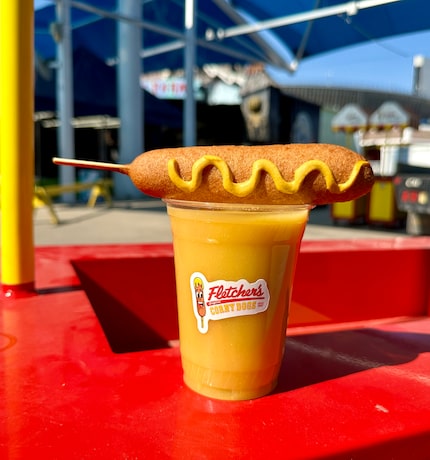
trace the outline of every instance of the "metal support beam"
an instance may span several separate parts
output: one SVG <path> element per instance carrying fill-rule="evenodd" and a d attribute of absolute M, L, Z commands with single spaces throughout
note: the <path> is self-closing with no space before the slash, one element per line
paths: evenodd
<path fill-rule="evenodd" d="M 72 37 L 71 31 L 70 8 L 70 0 L 61 0 L 56 3 L 56 8 L 57 22 L 51 26 L 51 32 L 57 44 L 57 86 L 56 90 L 57 106 L 60 122 L 58 129 L 59 137 L 58 145 L 59 147 L 58 156 L 66 158 L 75 158 L 74 130 L 72 124 L 74 113 L 73 72 Z M 65 166 L 59 166 L 59 180 L 60 184 L 64 185 L 76 182 L 75 169 Z M 72 203 L 76 201 L 75 195 L 70 193 L 62 195 L 63 201 Z"/>
<path fill-rule="evenodd" d="M 143 152 L 144 147 L 143 93 L 139 81 L 142 70 L 141 61 L 139 54 L 142 41 L 142 32 L 140 27 L 130 22 L 119 21 L 118 26 L 118 47 L 119 65 L 117 69 L 118 85 L 118 97 L 119 117 L 121 121 L 119 147 L 119 163 L 129 163 L 138 155 Z M 115 197 L 121 199 L 141 198 L 142 194 L 137 190 L 128 177 L 116 173 L 114 180 Z M 119 0 L 120 14 L 138 20 L 141 16 L 141 2 L 134 0 Z"/>
<path fill-rule="evenodd" d="M 293 54 L 286 44 L 282 44 L 283 53 L 281 53 L 273 46 L 260 34 L 251 34 L 250 39 L 254 41 L 256 45 L 264 51 L 265 55 L 265 60 L 269 60 L 270 64 L 281 68 L 285 68 L 292 73 L 295 69 L 295 63 Z M 245 14 L 244 14 L 231 4 L 230 0 L 213 0 L 216 5 L 238 25 L 248 24 Z M 288 63 L 285 57 L 288 53 L 289 57 L 289 61 Z"/>
<path fill-rule="evenodd" d="M 140 17 L 132 16 L 126 12 L 127 10 L 120 6 L 120 12 L 106 10 L 75 0 L 70 0 L 72 8 L 80 9 L 92 13 L 101 17 L 107 18 L 126 23 L 158 33 L 173 38 L 183 38 L 183 33 L 174 29 L 158 25 L 152 22 L 144 21 Z M 136 0 L 136 4 L 141 2 Z M 60 1 L 62 0 L 55 0 Z"/>
<path fill-rule="evenodd" d="M 274 19 L 251 24 L 246 24 L 235 26 L 225 29 L 218 29 L 215 34 L 210 32 L 207 36 L 221 39 L 233 37 L 285 26 L 341 14 L 346 14 L 351 16 L 357 14 L 359 10 L 375 7 L 397 2 L 403 0 L 361 0 L 347 2 L 343 4 L 317 9 L 307 12 L 284 16 Z"/>
<path fill-rule="evenodd" d="M 196 104 L 194 92 L 194 71 L 196 60 L 196 6 L 197 0 L 185 0 L 185 37 L 184 64 L 187 90 L 184 105 L 184 110 L 183 114 L 184 118 L 184 125 L 183 142 L 184 146 L 192 146 L 196 144 Z"/>
<path fill-rule="evenodd" d="M 209 42 L 203 39 L 196 38 L 196 46 L 212 50 L 221 54 L 235 58 L 241 61 L 250 62 L 267 60 L 263 54 L 259 53 L 258 49 L 254 49 L 254 55 L 247 54 L 246 52 L 238 51 L 231 47 L 226 46 L 218 42 Z M 185 40 L 173 40 L 173 41 L 163 44 L 145 48 L 140 51 L 140 55 L 143 59 L 156 56 L 165 53 L 185 48 Z M 274 65 L 275 65 L 275 62 L 269 62 Z"/>

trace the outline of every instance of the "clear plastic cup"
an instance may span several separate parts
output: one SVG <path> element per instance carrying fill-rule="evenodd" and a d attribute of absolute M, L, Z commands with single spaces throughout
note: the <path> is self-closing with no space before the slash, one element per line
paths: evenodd
<path fill-rule="evenodd" d="M 257 398 L 271 392 L 276 385 L 283 355 L 289 306 L 296 263 L 300 245 L 311 207 L 306 205 L 252 205 L 194 202 L 166 200 L 173 236 L 178 306 L 180 348 L 185 384 L 193 390 L 208 397 L 229 400 L 241 400 Z"/>

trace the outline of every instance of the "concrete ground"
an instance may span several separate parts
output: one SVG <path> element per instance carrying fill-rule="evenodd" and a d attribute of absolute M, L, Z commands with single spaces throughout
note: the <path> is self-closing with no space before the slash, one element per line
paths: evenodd
<path fill-rule="evenodd" d="M 142 243 L 171 242 L 170 228 L 165 206 L 161 200 L 144 199 L 137 201 L 116 201 L 110 209 L 102 203 L 93 208 L 88 208 L 84 205 L 76 205 L 56 204 L 55 208 L 61 222 L 58 226 L 50 222 L 50 216 L 47 208 L 36 209 L 34 213 L 34 237 L 36 246 L 124 243 Z M 326 206 L 317 208 L 311 211 L 309 223 L 306 230 L 304 238 L 310 240 L 380 238 L 389 238 L 401 236 L 407 236 L 404 229 L 391 229 L 380 227 L 372 227 L 365 225 L 334 225 L 330 215 L 330 208 Z"/>

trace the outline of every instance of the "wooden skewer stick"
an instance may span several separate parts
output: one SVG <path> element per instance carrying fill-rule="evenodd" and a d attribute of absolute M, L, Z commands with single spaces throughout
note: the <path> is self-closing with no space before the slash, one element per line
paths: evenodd
<path fill-rule="evenodd" d="M 78 167 L 82 167 L 92 169 L 105 170 L 114 172 L 118 172 L 124 174 L 128 174 L 129 169 L 129 165 L 121 165 L 112 163 L 83 160 L 73 159 L 54 157 L 52 160 L 54 164 L 59 165 L 71 166 Z"/>

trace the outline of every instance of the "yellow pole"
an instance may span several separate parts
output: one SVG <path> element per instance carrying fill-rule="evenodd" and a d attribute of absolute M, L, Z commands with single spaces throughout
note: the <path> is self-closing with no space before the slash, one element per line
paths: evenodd
<path fill-rule="evenodd" d="M 2 289 L 6 298 L 34 292 L 34 258 L 32 204 L 34 185 L 34 125 L 33 121 L 34 103 L 34 63 L 33 59 L 34 35 L 34 11 L 33 0 L 0 0 L 0 162 L 1 184 L 1 275 Z"/>

